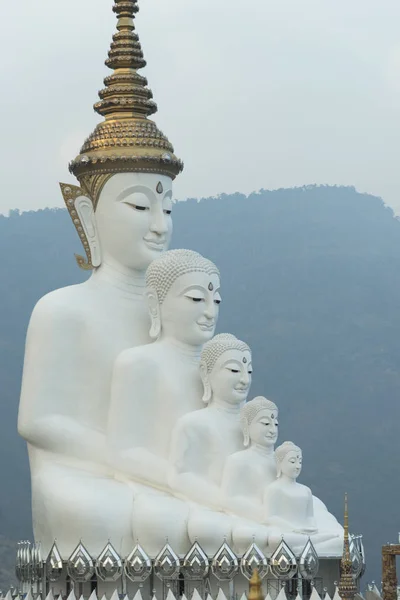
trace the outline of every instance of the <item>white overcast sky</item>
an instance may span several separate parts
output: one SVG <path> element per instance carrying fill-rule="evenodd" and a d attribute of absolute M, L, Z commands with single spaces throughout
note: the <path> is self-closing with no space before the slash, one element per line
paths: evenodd
<path fill-rule="evenodd" d="M 160 109 L 155 119 L 186 163 L 185 172 L 176 181 L 175 191 L 178 199 L 239 191 L 246 193 L 262 188 L 289 187 L 312 183 L 345 184 L 378 195 L 400 212 L 400 0 L 141 0 L 137 28 L 148 64 L 144 71 Z M 91 110 L 108 69 L 103 65 L 115 25 L 111 0 L 22 0 L 0 3 L 0 100 L 1 122 L 0 161 L 2 168 L 0 213 L 12 208 L 31 209 L 62 205 L 57 181 L 74 181 L 66 166 L 100 118 Z"/>

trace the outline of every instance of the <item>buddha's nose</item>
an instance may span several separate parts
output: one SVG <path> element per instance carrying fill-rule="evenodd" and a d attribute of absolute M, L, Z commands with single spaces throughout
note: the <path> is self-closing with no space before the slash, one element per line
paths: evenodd
<path fill-rule="evenodd" d="M 244 385 L 248 385 L 250 381 L 250 377 L 248 372 L 249 371 L 245 370 L 244 371 L 242 374 L 240 382 Z"/>
<path fill-rule="evenodd" d="M 207 319 L 211 320 L 215 319 L 217 309 L 215 303 L 211 301 L 205 303 L 204 315 Z"/>
<path fill-rule="evenodd" d="M 206 307 L 204 312 L 204 316 L 208 319 L 210 320 L 214 318 L 213 312 L 211 307 Z"/>
<path fill-rule="evenodd" d="M 167 233 L 168 229 L 167 220 L 165 215 L 163 211 L 157 211 L 152 217 L 150 225 L 150 231 L 159 235 L 163 235 L 163 234 Z"/>

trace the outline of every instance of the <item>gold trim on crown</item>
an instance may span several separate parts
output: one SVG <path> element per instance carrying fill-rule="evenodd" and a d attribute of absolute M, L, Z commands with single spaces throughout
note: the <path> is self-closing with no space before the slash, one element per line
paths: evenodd
<path fill-rule="evenodd" d="M 77 263 L 80 268 L 87 271 L 93 269 L 92 259 L 90 246 L 81 221 L 75 207 L 75 200 L 79 197 L 83 196 L 87 197 L 91 200 L 87 193 L 81 188 L 77 186 L 68 184 L 60 183 L 61 191 L 68 211 L 70 215 L 85 251 L 87 259 L 86 261 L 83 256 L 75 254 L 75 258 Z"/>
<path fill-rule="evenodd" d="M 70 170 L 78 179 L 81 185 L 91 195 L 95 208 L 101 190 L 108 177 L 115 173 L 128 172 L 144 172 L 165 175 L 174 179 L 183 169 L 183 163 L 175 156 L 173 147 L 166 137 L 148 117 L 157 111 L 152 92 L 147 86 L 147 79 L 136 72 L 146 65 L 138 35 L 135 31 L 134 18 L 139 9 L 136 0 L 116 0 L 113 9 L 117 16 L 117 32 L 113 37 L 106 65 L 115 72 L 104 80 L 105 88 L 99 92 L 100 101 L 94 105 L 94 110 L 106 119 L 98 125 L 82 146 L 80 153 L 69 165 Z"/>

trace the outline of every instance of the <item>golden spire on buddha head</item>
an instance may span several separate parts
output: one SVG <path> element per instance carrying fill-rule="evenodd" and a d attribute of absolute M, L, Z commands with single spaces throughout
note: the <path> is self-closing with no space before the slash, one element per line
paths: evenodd
<path fill-rule="evenodd" d="M 135 30 L 134 18 L 139 9 L 137 0 L 116 0 L 113 9 L 118 18 L 117 27 L 105 64 L 114 72 L 104 80 L 105 87 L 99 93 L 100 101 L 94 105 L 95 111 L 105 118 L 84 143 L 79 154 L 69 165 L 70 170 L 78 179 L 82 187 L 90 196 L 95 208 L 103 185 L 113 174 L 126 172 L 155 173 L 174 179 L 183 170 L 183 163 L 175 156 L 173 147 L 166 137 L 149 117 L 157 112 L 157 106 L 153 99 L 153 94 L 147 86 L 147 80 L 136 71 L 146 66 L 139 38 Z"/>

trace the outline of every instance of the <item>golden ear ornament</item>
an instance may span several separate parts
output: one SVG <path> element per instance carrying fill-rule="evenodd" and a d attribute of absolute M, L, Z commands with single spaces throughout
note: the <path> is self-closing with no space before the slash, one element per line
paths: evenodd
<path fill-rule="evenodd" d="M 83 224 L 75 207 L 75 201 L 80 197 L 85 197 L 92 201 L 89 195 L 81 188 L 77 186 L 68 184 L 60 183 L 61 192 L 69 214 L 75 227 L 85 251 L 86 259 L 83 256 L 75 254 L 75 258 L 77 263 L 80 268 L 87 271 L 93 269 L 92 258 L 89 242 L 86 235 Z"/>

